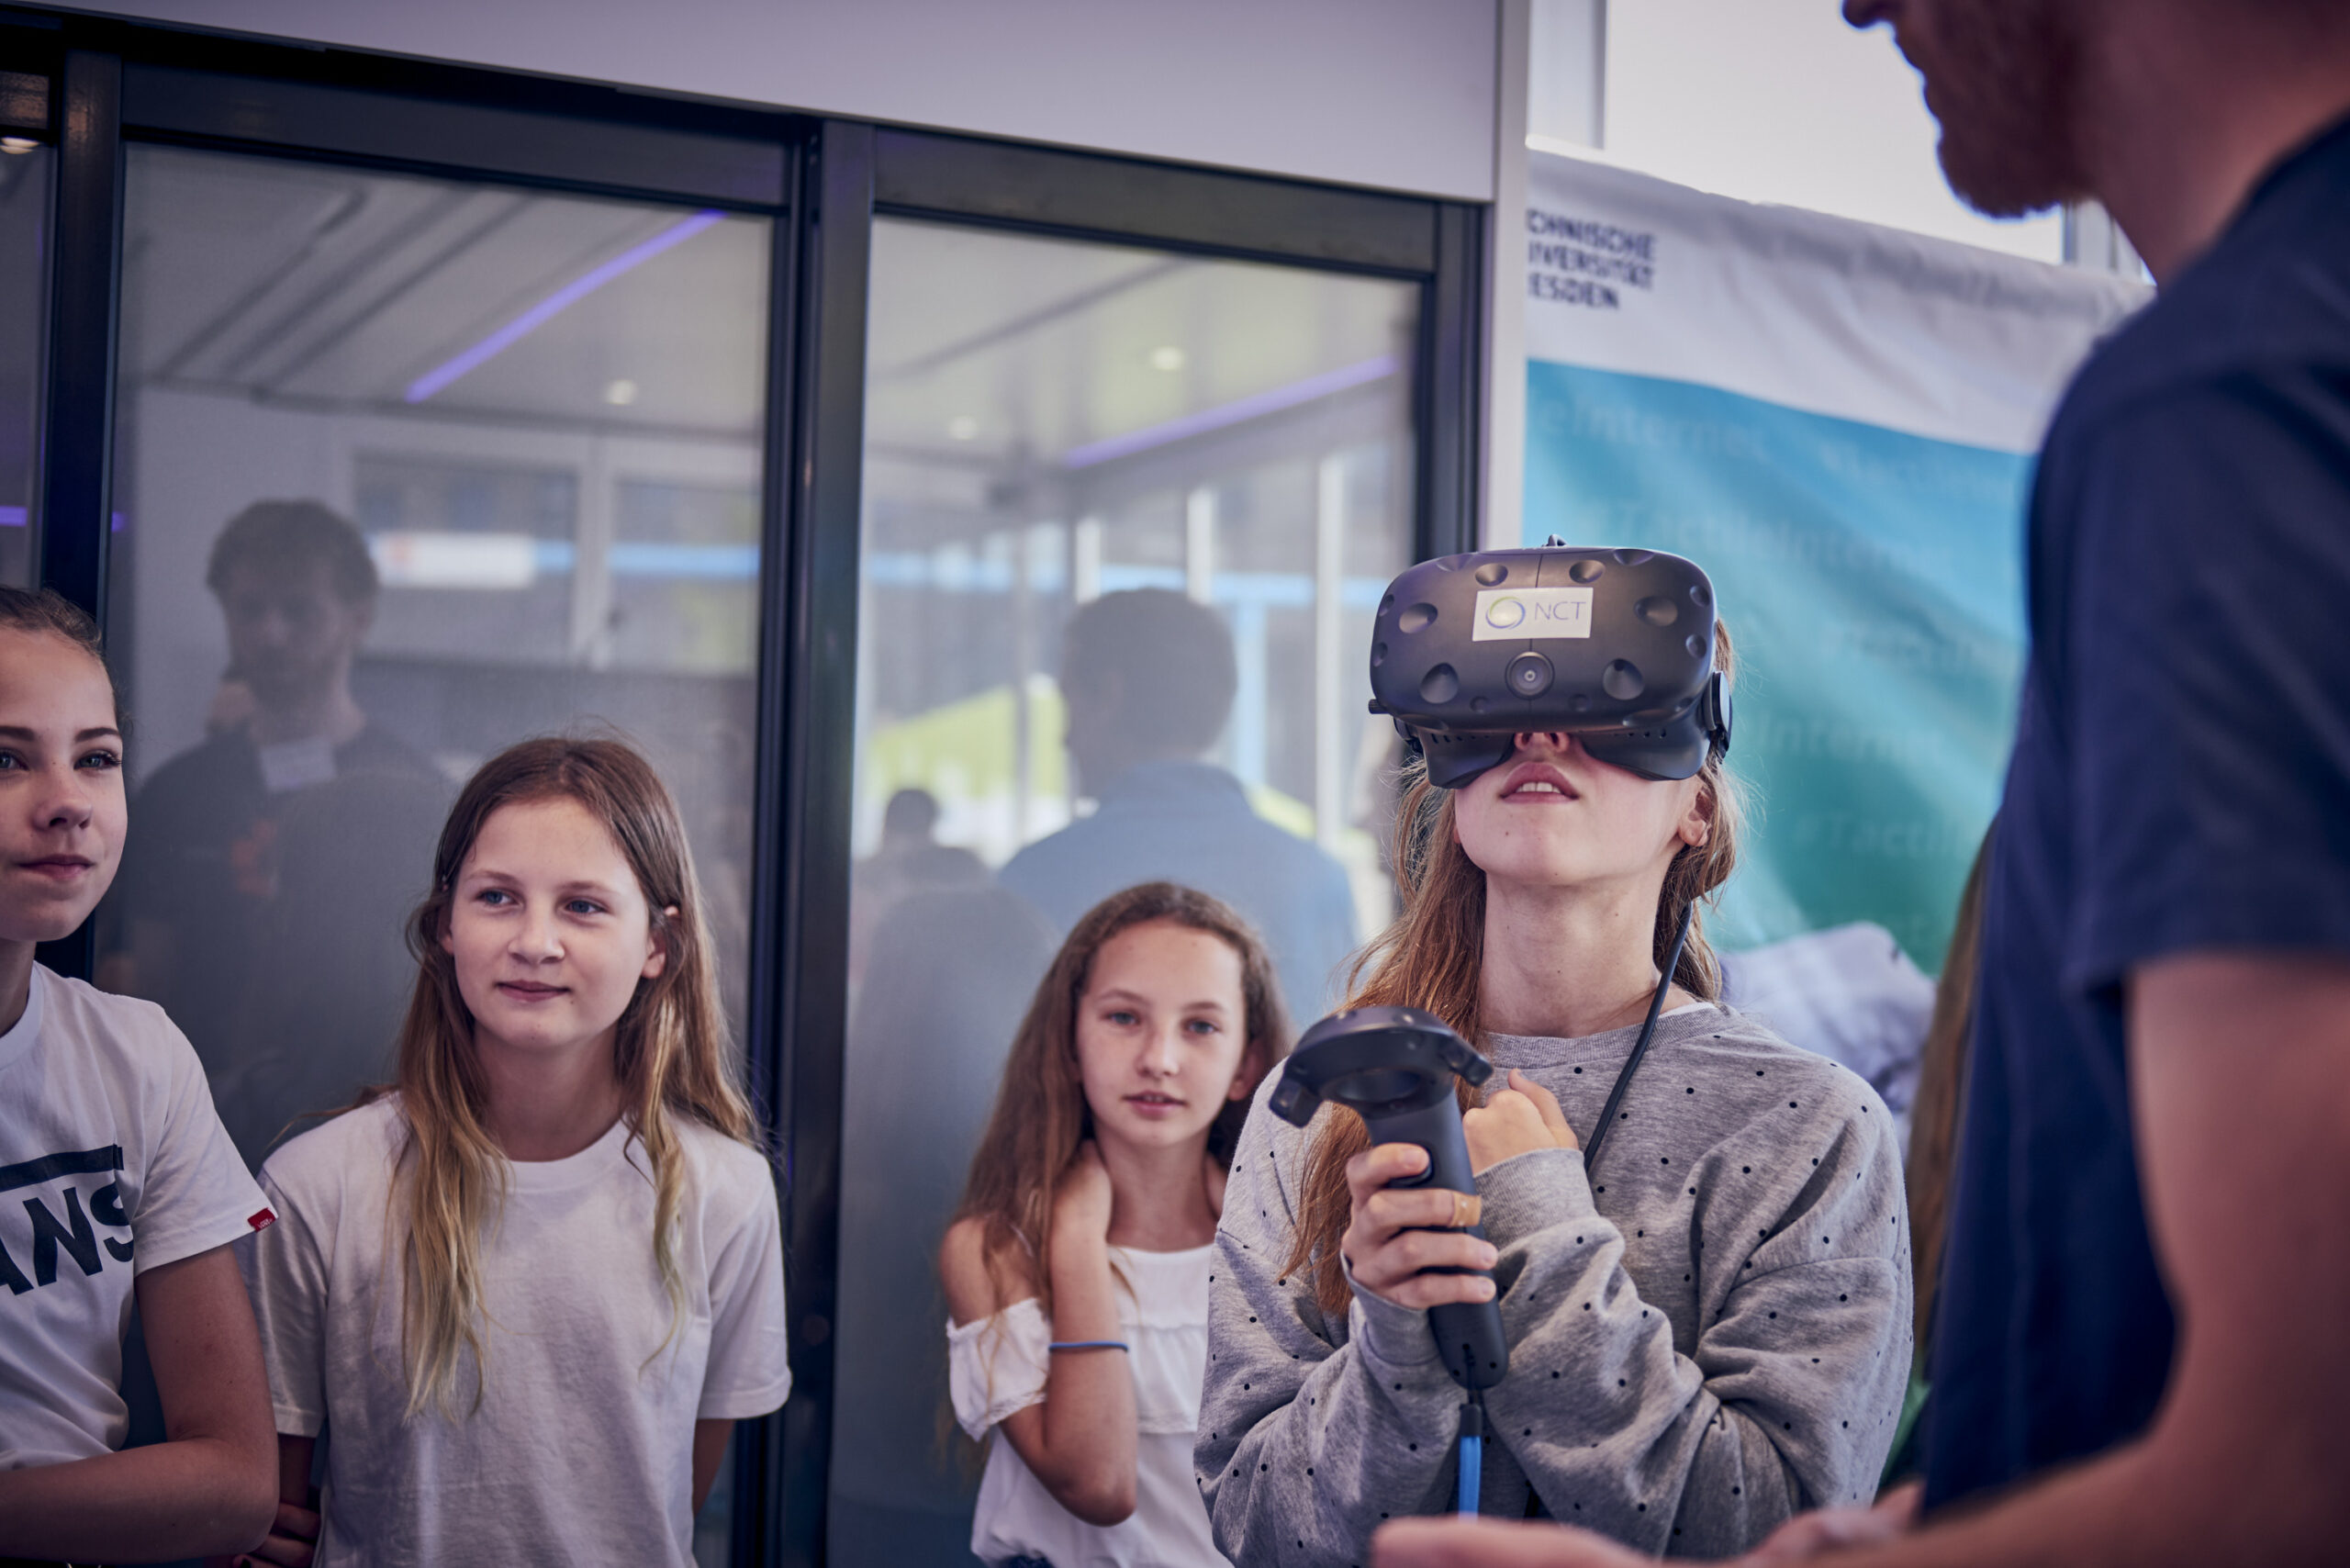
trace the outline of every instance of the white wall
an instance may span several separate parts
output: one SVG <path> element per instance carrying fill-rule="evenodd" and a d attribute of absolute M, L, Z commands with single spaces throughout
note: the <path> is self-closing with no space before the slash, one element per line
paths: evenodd
<path fill-rule="evenodd" d="M 1496 0 L 113 0 L 80 9 L 889 121 L 963 130 L 1478 201 L 1493 197 L 1496 78 Z"/>

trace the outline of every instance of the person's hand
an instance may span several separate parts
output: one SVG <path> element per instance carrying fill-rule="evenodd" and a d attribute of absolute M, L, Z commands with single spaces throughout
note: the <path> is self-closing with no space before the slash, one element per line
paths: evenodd
<path fill-rule="evenodd" d="M 1476 1197 L 1437 1187 L 1390 1189 L 1389 1182 L 1418 1174 L 1427 1169 L 1428 1154 L 1416 1144 L 1384 1144 L 1355 1155 L 1347 1164 L 1347 1176 L 1351 1197 L 1351 1218 L 1340 1249 L 1356 1282 L 1383 1299 L 1409 1308 L 1493 1299 L 1494 1282 L 1476 1274 L 1424 1273 L 1430 1268 L 1491 1269 L 1498 1254 L 1490 1243 L 1455 1228 L 1477 1223 L 1480 1203 Z"/>
<path fill-rule="evenodd" d="M 232 1560 L 238 1568 L 263 1568 L 266 1565 L 276 1565 L 280 1568 L 308 1568 L 312 1562 L 320 1528 L 320 1516 L 317 1511 L 281 1501 L 266 1539 L 259 1547 Z"/>
<path fill-rule="evenodd" d="M 1882 1544 L 1909 1531 L 1917 1524 L 1922 1484 L 1913 1481 L 1886 1493 L 1872 1508 L 1841 1507 L 1813 1510 L 1792 1518 L 1740 1562 L 1741 1568 L 1772 1568 L 1775 1565 L 1802 1562 L 1830 1551 L 1853 1547 Z"/>
<path fill-rule="evenodd" d="M 1651 1560 L 1607 1539 L 1573 1527 L 1448 1517 L 1399 1520 L 1382 1527 L 1371 1541 L 1373 1568 L 1628 1568 Z M 1734 1568 L 1774 1568 L 1848 1548 L 1881 1544 L 1916 1528 L 1921 1487 L 1914 1482 L 1887 1493 L 1873 1508 L 1819 1509 L 1791 1518 L 1751 1552 L 1734 1561 Z"/>
<path fill-rule="evenodd" d="M 1478 1174 L 1516 1155 L 1553 1148 L 1573 1149 L 1581 1147 L 1553 1094 L 1514 1068 L 1507 1075 L 1507 1086 L 1495 1092 L 1483 1106 L 1466 1111 L 1462 1119 L 1472 1170 Z"/>
<path fill-rule="evenodd" d="M 1373 1568 L 1647 1568 L 1653 1560 L 1602 1536 L 1580 1529 L 1544 1522 L 1525 1522 L 1449 1516 L 1396 1520 L 1381 1527 L 1371 1540 Z"/>
<path fill-rule="evenodd" d="M 1060 1180 L 1055 1193 L 1053 1224 L 1057 1238 L 1064 1235 L 1097 1242 L 1105 1241 L 1112 1217 L 1113 1186 L 1095 1143 L 1089 1138 L 1081 1143 L 1074 1163 Z"/>

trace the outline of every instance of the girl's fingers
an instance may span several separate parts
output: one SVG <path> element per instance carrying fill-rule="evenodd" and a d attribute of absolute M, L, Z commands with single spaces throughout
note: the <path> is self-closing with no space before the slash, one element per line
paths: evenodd
<path fill-rule="evenodd" d="M 1404 1307 L 1420 1309 L 1455 1303 L 1475 1303 L 1492 1300 L 1494 1282 L 1478 1274 L 1412 1274 L 1378 1294 Z"/>
<path fill-rule="evenodd" d="M 1357 1280 L 1375 1293 L 1396 1299 L 1395 1291 L 1409 1282 L 1424 1277 L 1456 1282 L 1463 1276 L 1445 1273 L 1425 1275 L 1428 1270 L 1484 1270 L 1493 1267 L 1494 1252 L 1489 1244 L 1459 1233 L 1414 1231 L 1402 1234 L 1382 1247 L 1350 1249 L 1348 1263 Z M 1472 1299 L 1462 1295 L 1450 1295 L 1444 1299 Z"/>
<path fill-rule="evenodd" d="M 1450 1188 L 1426 1188 L 1422 1189 L 1383 1189 L 1373 1192 L 1358 1208 L 1360 1222 L 1373 1245 L 1382 1245 L 1388 1236 L 1400 1231 L 1427 1227 L 1447 1228 L 1454 1226 L 1460 1207 Z"/>
<path fill-rule="evenodd" d="M 1415 1230 L 1403 1233 L 1378 1252 L 1379 1261 L 1394 1273 L 1414 1273 L 1431 1269 L 1491 1269 L 1497 1256 L 1491 1244 L 1460 1233 Z"/>
<path fill-rule="evenodd" d="M 1558 1147 L 1564 1148 L 1578 1148 L 1579 1142 L 1554 1094 L 1514 1068 L 1509 1074 L 1509 1086 L 1531 1102 Z"/>
<path fill-rule="evenodd" d="M 1427 1169 L 1428 1157 L 1426 1151 L 1415 1144 L 1392 1144 L 1378 1145 L 1351 1158 L 1347 1164 L 1347 1175 L 1354 1208 L 1359 1214 L 1372 1195 L 1385 1190 L 1392 1182 L 1421 1173 Z"/>

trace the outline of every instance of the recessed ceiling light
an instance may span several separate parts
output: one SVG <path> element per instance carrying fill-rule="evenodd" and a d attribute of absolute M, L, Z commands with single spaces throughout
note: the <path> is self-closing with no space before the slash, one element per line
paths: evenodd
<path fill-rule="evenodd" d="M 947 431 L 951 439 L 959 442 L 968 442 L 975 439 L 979 432 L 979 423 L 976 418 L 967 415 L 958 415 L 949 421 Z"/>
<path fill-rule="evenodd" d="M 1152 368 L 1164 372 L 1171 372 L 1181 370 L 1186 363 L 1186 355 L 1181 348 L 1172 345 L 1164 345 L 1153 350 L 1148 357 Z"/>
<path fill-rule="evenodd" d="M 604 400 L 612 406 L 624 407 L 632 405 L 639 395 L 639 386 L 633 380 L 622 378 L 611 381 L 604 390 Z"/>
<path fill-rule="evenodd" d="M 37 140 L 28 138 L 11 136 L 0 138 L 0 152 L 10 154 L 24 154 L 34 151 L 39 144 Z"/>

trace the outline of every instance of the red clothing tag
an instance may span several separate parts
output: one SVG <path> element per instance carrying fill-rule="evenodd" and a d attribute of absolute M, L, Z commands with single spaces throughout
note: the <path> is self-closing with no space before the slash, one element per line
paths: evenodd
<path fill-rule="evenodd" d="M 248 1224 L 252 1230 L 258 1231 L 274 1223 L 276 1217 L 272 1210 L 265 1206 L 249 1217 Z"/>

